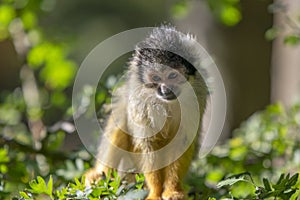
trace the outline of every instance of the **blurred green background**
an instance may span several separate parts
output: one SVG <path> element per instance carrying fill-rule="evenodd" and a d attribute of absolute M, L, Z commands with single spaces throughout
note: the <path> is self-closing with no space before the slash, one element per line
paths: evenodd
<path fill-rule="evenodd" d="M 37 23 L 44 36 L 51 41 L 62 44 L 68 52 L 69 58 L 75 61 L 78 66 L 88 53 L 99 43 L 109 37 L 122 31 L 138 27 L 151 26 L 157 26 L 163 23 L 171 23 L 183 32 L 189 32 L 197 36 L 199 41 L 213 57 L 224 77 L 229 103 L 229 108 L 227 126 L 225 132 L 229 132 L 256 110 L 262 109 L 270 102 L 271 80 L 270 76 L 271 62 L 271 42 L 265 39 L 265 32 L 272 27 L 272 14 L 267 10 L 272 1 L 261 0 L 231 1 L 212 0 L 206 1 L 163 1 L 155 0 L 150 2 L 144 1 L 96 1 L 90 0 L 84 1 L 63 1 L 47 0 L 34 2 L 30 1 L 20 0 L 13 3 L 23 10 L 29 10 L 34 13 L 33 23 Z M 17 55 L 11 40 L 7 39 L 0 42 L 0 61 L 1 71 L 0 84 L 1 90 L 8 90 L 20 85 L 19 71 L 21 66 L 17 59 Z M 32 11 L 30 7 L 36 7 Z"/>
<path fill-rule="evenodd" d="M 92 163 L 93 159 L 82 146 L 75 129 L 72 117 L 71 98 L 73 81 L 80 64 L 90 51 L 100 42 L 117 33 L 139 27 L 158 26 L 162 24 L 173 24 L 179 31 L 193 33 L 213 58 L 220 70 L 224 80 L 228 102 L 228 114 L 220 143 L 222 151 L 216 150 L 212 156 L 195 165 L 192 172 L 205 179 L 206 186 L 217 182 L 229 173 L 238 173 L 248 170 L 256 171 L 258 179 L 263 175 L 270 177 L 282 172 L 296 172 L 299 167 L 299 152 L 297 143 L 300 123 L 299 113 L 300 75 L 300 33 L 300 2 L 296 0 L 285 1 L 281 0 L 155 0 L 151 1 L 131 0 L 124 1 L 68 0 L 64 1 L 52 0 L 0 0 L 0 7 L 0 194 L 4 196 L 21 189 L 33 178 L 38 175 L 47 176 L 54 174 L 55 186 L 64 185 L 75 177 L 79 177 Z M 102 106 L 109 101 L 109 93 L 112 86 L 109 81 L 114 82 L 113 77 L 100 83 L 96 97 L 96 107 L 100 116 L 106 113 Z M 117 76 L 124 68 L 128 55 L 124 55 L 113 63 L 109 72 Z M 198 181 L 190 180 L 190 187 L 204 186 Z M 280 162 L 288 161 L 292 162 L 283 171 Z M 269 104 L 278 103 L 259 113 L 255 112 L 265 109 Z M 273 162 L 273 156 L 285 157 Z M 89 95 L 91 91 L 85 90 L 82 95 Z M 256 161 L 252 167 L 248 165 L 251 160 Z M 208 167 L 207 171 L 202 170 L 203 163 Z M 224 167 L 214 167 L 221 162 Z M 272 143 L 268 148 L 261 146 Z M 255 144 L 257 140 L 261 141 L 261 145 Z M 251 154 L 257 151 L 263 154 Z M 267 134 L 271 137 L 260 137 Z"/>

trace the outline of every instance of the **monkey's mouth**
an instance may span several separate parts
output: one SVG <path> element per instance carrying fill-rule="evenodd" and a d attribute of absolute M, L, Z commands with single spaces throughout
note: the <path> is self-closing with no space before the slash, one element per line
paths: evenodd
<path fill-rule="evenodd" d="M 169 101 L 177 99 L 177 98 L 179 95 L 179 91 L 177 92 L 174 90 L 168 89 L 170 88 L 162 90 L 161 88 L 158 88 L 157 94 L 160 99 L 161 97 L 161 99 Z"/>
<path fill-rule="evenodd" d="M 162 98 L 162 99 L 170 101 L 175 99 L 178 97 L 173 93 L 169 95 L 160 95 L 158 96 Z"/>

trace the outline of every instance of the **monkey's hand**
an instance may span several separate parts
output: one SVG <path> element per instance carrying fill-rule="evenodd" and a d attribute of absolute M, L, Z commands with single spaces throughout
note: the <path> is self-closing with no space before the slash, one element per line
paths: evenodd
<path fill-rule="evenodd" d="M 98 181 L 102 179 L 103 179 L 104 175 L 105 176 L 103 172 L 100 172 L 95 169 L 97 168 L 93 168 L 89 170 L 84 174 L 85 180 L 85 184 L 86 186 L 90 186 L 94 184 L 97 184 Z"/>

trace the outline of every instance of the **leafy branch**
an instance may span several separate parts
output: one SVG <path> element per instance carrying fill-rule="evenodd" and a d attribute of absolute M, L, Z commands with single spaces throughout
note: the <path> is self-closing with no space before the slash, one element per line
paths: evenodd
<path fill-rule="evenodd" d="M 235 184 L 238 184 L 238 182 L 243 181 L 252 184 L 252 185 L 255 189 L 255 193 L 247 197 L 247 199 L 265 199 L 273 197 L 274 199 L 278 199 L 279 198 L 283 200 L 287 200 L 291 199 L 294 194 L 300 189 L 298 187 L 297 189 L 297 184 L 299 176 L 299 173 L 297 173 L 292 176 L 289 175 L 291 174 L 284 175 L 286 174 L 282 174 L 276 183 L 271 183 L 267 178 L 263 178 L 263 186 L 257 186 L 257 184 L 255 184 L 251 175 L 249 172 L 244 172 L 246 173 L 243 173 L 231 176 L 222 181 L 218 183 L 217 187 L 219 188 L 227 186 L 231 186 Z M 249 176 L 251 180 L 252 181 L 247 180 L 245 175 Z"/>

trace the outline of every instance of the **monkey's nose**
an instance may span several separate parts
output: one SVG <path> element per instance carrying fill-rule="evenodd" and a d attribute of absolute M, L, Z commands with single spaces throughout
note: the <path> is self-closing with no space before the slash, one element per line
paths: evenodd
<path fill-rule="evenodd" d="M 165 95 L 167 96 L 171 94 L 172 93 L 171 86 L 163 85 L 161 87 L 161 92 Z"/>

